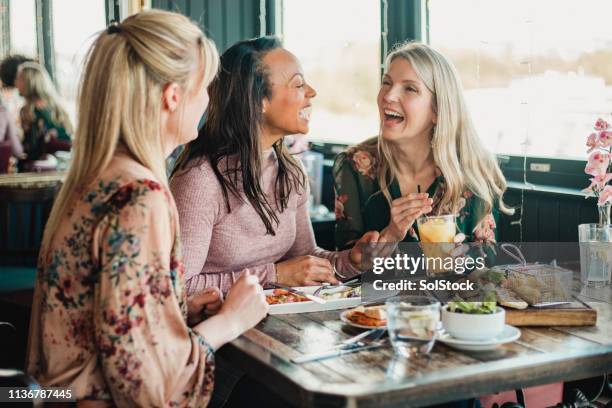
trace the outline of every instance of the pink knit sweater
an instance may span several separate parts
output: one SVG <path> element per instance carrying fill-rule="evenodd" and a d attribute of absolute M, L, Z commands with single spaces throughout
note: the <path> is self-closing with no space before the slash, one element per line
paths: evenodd
<path fill-rule="evenodd" d="M 317 247 L 309 217 L 308 206 L 309 191 L 292 192 L 287 208 L 281 213 L 277 212 L 279 223 L 275 229 L 276 235 L 266 234 L 265 226 L 246 198 L 243 203 L 229 192 L 231 212 L 227 211 L 221 187 L 207 159 L 195 160 L 171 179 L 170 186 L 178 208 L 185 269 L 186 287 L 190 294 L 211 286 L 218 287 L 224 294 L 240 276 L 247 269 L 258 276 L 263 285 L 276 280 L 275 263 L 304 255 L 312 255 L 328 259 L 344 277 L 353 276 L 360 272 L 350 264 L 348 250 L 340 252 L 330 252 Z M 274 204 L 274 186 L 278 168 L 276 155 L 273 150 L 265 151 L 262 162 L 262 189 Z"/>

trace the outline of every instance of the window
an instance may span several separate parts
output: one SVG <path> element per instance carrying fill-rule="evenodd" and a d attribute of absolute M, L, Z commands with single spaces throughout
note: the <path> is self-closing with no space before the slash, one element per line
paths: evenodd
<path fill-rule="evenodd" d="M 27 57 L 34 58 L 37 56 L 37 41 L 36 18 L 35 0 L 12 0 L 9 2 L 10 34 L 10 49 L 12 54 L 21 54 Z"/>
<path fill-rule="evenodd" d="M 105 27 L 105 5 L 103 0 L 54 0 L 52 10 L 54 37 L 56 80 L 58 90 L 64 101 L 68 112 L 75 124 L 76 98 L 78 83 L 83 65 L 83 59 L 96 34 Z"/>
<path fill-rule="evenodd" d="M 555 0 L 428 0 L 430 43 L 453 61 L 461 76 L 470 110 L 480 136 L 491 151 L 502 154 L 581 159 L 586 157 L 585 140 L 598 116 L 612 112 L 612 26 L 608 21 L 612 11 L 612 2 L 605 0 L 561 1 Z"/>
<path fill-rule="evenodd" d="M 299 58 L 302 64 L 306 79 L 317 91 L 317 96 L 313 101 L 313 113 L 310 125 L 309 139 L 315 141 L 336 142 L 354 144 L 377 134 L 379 129 L 379 123 L 376 99 L 380 81 L 380 63 L 381 59 L 380 42 L 380 0 L 308 0 L 284 0 L 282 16 L 282 36 L 285 47 Z"/>

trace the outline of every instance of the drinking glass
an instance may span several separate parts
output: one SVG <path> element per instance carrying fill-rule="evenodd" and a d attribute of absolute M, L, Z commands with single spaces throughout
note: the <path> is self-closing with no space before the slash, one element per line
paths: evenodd
<path fill-rule="evenodd" d="M 445 260 L 452 249 L 456 230 L 455 215 L 437 215 L 439 216 L 421 217 L 417 219 L 418 231 L 422 249 L 426 259 L 426 268 L 428 276 L 434 276 L 437 274 L 442 274 L 447 272 L 443 265 Z"/>
<path fill-rule="evenodd" d="M 579 227 L 579 235 L 581 274 L 581 282 L 590 287 L 603 287 L 610 284 L 612 272 L 612 226 L 599 224 L 581 224 Z"/>
<path fill-rule="evenodd" d="M 441 326 L 440 317 L 440 303 L 434 298 L 423 296 L 397 296 L 386 301 L 387 321 L 388 330 L 391 343 L 397 354 L 406 357 L 423 354 L 428 354 L 432 349 Z"/>

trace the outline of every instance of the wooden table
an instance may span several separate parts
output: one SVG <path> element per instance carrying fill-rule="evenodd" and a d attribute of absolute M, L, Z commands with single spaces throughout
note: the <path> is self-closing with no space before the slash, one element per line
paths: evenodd
<path fill-rule="evenodd" d="M 11 174 L 0 174 L 0 188 L 4 187 L 17 188 L 36 188 L 50 186 L 59 184 L 63 182 L 67 174 L 66 172 L 60 172 L 55 171 L 51 172 L 31 172 Z"/>
<path fill-rule="evenodd" d="M 488 352 L 468 352 L 455 350 L 440 343 L 436 344 L 429 359 L 422 358 L 408 362 L 404 359 L 395 359 L 391 347 L 348 355 L 323 361 L 297 365 L 290 362 L 291 358 L 307 353 L 326 350 L 332 345 L 355 334 L 339 320 L 339 311 L 269 316 L 255 328 L 219 350 L 220 355 L 275 390 L 284 398 L 301 406 L 352 407 L 419 406 L 475 397 L 496 392 L 561 381 L 567 381 L 597 376 L 612 371 L 612 290 L 609 286 L 602 289 L 583 289 L 577 296 L 598 310 L 597 326 L 590 327 L 567 327 L 521 328 L 523 336 L 517 341 Z"/>

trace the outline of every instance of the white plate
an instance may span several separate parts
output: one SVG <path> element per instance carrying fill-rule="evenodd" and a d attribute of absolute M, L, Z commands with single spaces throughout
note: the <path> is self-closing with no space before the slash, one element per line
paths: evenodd
<path fill-rule="evenodd" d="M 268 313 L 271 315 L 302 313 L 323 311 L 344 309 L 349 308 L 353 308 L 357 306 L 361 303 L 361 297 L 354 297 L 352 298 L 347 298 L 328 300 L 323 304 L 320 304 L 312 301 L 308 301 L 280 304 L 270 305 Z M 308 286 L 306 287 L 296 287 L 296 289 L 312 294 L 321 286 Z M 264 290 L 264 295 L 269 295 L 273 294 L 274 289 Z"/>
<path fill-rule="evenodd" d="M 460 350 L 477 351 L 490 350 L 502 344 L 512 342 L 520 338 L 521 332 L 518 328 L 509 325 L 505 325 L 503 332 L 491 339 L 487 340 L 462 340 L 451 337 L 448 333 L 443 334 L 442 336 L 437 338 L 437 340 L 447 345 Z"/>
<path fill-rule="evenodd" d="M 343 322 L 353 327 L 364 329 L 387 328 L 386 327 L 386 325 L 380 326 L 370 326 L 357 324 L 353 322 L 347 317 L 350 310 L 346 310 L 341 313 L 340 318 Z"/>

